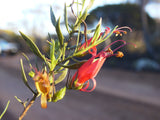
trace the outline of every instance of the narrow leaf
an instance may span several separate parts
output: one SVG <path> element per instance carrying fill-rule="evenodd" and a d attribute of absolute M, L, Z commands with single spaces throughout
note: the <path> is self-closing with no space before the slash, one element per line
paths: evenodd
<path fill-rule="evenodd" d="M 90 9 L 92 6 L 94 2 L 94 0 L 90 0 L 89 5 L 88 4 L 87 9 Z"/>
<path fill-rule="evenodd" d="M 82 60 L 84 61 L 80 61 L 80 62 L 69 65 L 61 65 L 65 68 L 74 69 L 77 69 L 81 67 L 87 60 Z"/>
<path fill-rule="evenodd" d="M 55 60 L 54 51 L 55 53 L 55 41 L 53 39 L 50 46 L 50 58 L 52 60 L 50 61 Z"/>
<path fill-rule="evenodd" d="M 20 33 L 21 35 L 28 45 L 34 54 L 36 55 L 45 61 L 46 61 L 44 54 L 43 56 L 36 44 L 27 36 L 21 32 Z"/>
<path fill-rule="evenodd" d="M 25 53 L 23 53 L 21 54 L 25 57 L 29 64 L 30 68 L 32 68 L 32 67 L 31 63 L 29 59 Z"/>
<path fill-rule="evenodd" d="M 62 88 L 53 95 L 53 102 L 56 102 L 64 98 L 66 91 L 66 87 Z"/>
<path fill-rule="evenodd" d="M 52 7 L 50 7 L 50 11 L 51 21 L 54 27 L 56 27 L 56 19 L 54 13 L 52 9 Z"/>
<path fill-rule="evenodd" d="M 75 29 L 83 22 L 81 21 L 84 21 L 88 15 L 88 9 L 86 8 L 82 15 L 81 14 L 80 18 L 77 18 L 77 20 L 74 26 L 74 30 Z"/>
<path fill-rule="evenodd" d="M 22 100 L 20 100 L 16 95 L 15 98 L 19 103 L 23 104 Z"/>
<path fill-rule="evenodd" d="M 24 83 L 29 89 L 32 93 L 36 94 L 29 85 L 28 82 L 24 69 L 23 65 L 23 61 L 24 60 L 20 59 L 21 69 L 23 81 Z"/>
<path fill-rule="evenodd" d="M 61 47 L 63 47 L 64 41 L 64 37 L 61 31 L 60 26 L 60 18 L 59 18 L 56 24 L 56 30 L 59 41 Z"/>
<path fill-rule="evenodd" d="M 82 0 L 82 7 L 83 9 L 85 5 L 85 1 L 87 0 Z"/>
<path fill-rule="evenodd" d="M 116 26 L 105 39 L 99 40 L 97 41 L 93 44 L 94 46 L 99 44 L 105 41 L 109 38 L 110 38 L 113 33 L 118 26 Z"/>
<path fill-rule="evenodd" d="M 66 67 L 62 72 L 60 76 L 59 76 L 57 80 L 55 80 L 55 85 L 63 81 L 65 78 L 68 72 L 68 69 Z"/>
<path fill-rule="evenodd" d="M 55 60 L 56 62 L 55 56 L 54 52 L 55 54 L 55 41 L 53 39 L 52 42 L 50 46 L 50 54 L 51 64 L 51 68 L 49 69 L 54 69 L 54 67 L 56 64 Z"/>
<path fill-rule="evenodd" d="M 64 13 L 64 19 L 66 28 L 68 32 L 69 33 L 70 33 L 69 29 L 68 22 L 67 9 L 66 3 L 65 2 Z"/>
<path fill-rule="evenodd" d="M 99 37 L 101 29 L 101 27 L 102 19 L 100 18 L 98 25 L 97 24 L 96 29 L 93 36 L 92 40 L 96 41 Z"/>
<path fill-rule="evenodd" d="M 0 116 L 0 119 L 3 117 L 7 110 L 10 103 L 10 101 L 8 101 L 6 106 L 4 110 Z"/>

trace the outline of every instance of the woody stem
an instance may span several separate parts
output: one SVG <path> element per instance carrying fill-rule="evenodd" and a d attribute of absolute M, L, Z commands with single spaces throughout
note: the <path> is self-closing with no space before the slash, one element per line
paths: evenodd
<path fill-rule="evenodd" d="M 38 94 L 34 94 L 34 95 L 28 104 L 24 109 L 24 110 L 21 114 L 19 118 L 19 120 L 22 120 L 26 114 L 27 112 L 33 104 Z"/>

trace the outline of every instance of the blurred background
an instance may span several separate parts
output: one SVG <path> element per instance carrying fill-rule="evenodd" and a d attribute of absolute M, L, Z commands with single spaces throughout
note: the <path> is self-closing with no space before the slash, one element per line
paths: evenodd
<path fill-rule="evenodd" d="M 76 91 L 69 91 L 63 100 L 55 104 L 49 104 L 47 110 L 41 110 L 39 103 L 36 103 L 27 115 L 25 120 L 41 120 L 45 119 L 50 120 L 53 118 L 59 120 L 67 119 L 68 120 L 79 120 L 83 117 L 84 120 L 99 120 L 97 119 L 106 120 L 159 120 L 160 118 L 160 71 L 160 0 L 95 0 L 93 7 L 89 12 L 90 14 L 86 20 L 89 29 L 95 28 L 100 18 L 102 17 L 102 32 L 106 26 L 113 28 L 117 25 L 120 27 L 125 26 L 131 27 L 133 31 L 121 37 L 112 36 L 110 40 L 107 40 L 105 44 L 107 44 L 118 39 L 123 39 L 128 42 L 135 43 L 137 46 L 136 50 L 132 45 L 128 45 L 121 49 L 125 55 L 123 58 L 111 58 L 107 59 L 102 69 L 96 78 L 97 82 L 97 87 L 95 91 L 91 93 L 84 93 Z M 18 32 L 21 31 L 32 38 L 40 48 L 43 53 L 47 55 L 48 48 L 46 41 L 49 33 L 56 37 L 54 28 L 50 20 L 50 6 L 52 6 L 57 19 L 61 15 L 61 28 L 65 36 L 66 34 L 63 18 L 63 9 L 65 1 L 69 5 L 73 0 L 63 0 L 59 1 L 55 0 L 13 0 L 15 1 L 6 0 L 4 1 L 0 1 L 0 83 L 0 107 L 0 114 L 9 98 L 11 100 L 11 104 L 7 113 L 3 119 L 6 120 L 16 120 L 23 109 L 20 103 L 15 100 L 14 96 L 17 96 L 25 100 L 31 97 L 31 93 L 25 88 L 21 79 L 19 60 L 22 57 L 21 52 L 25 52 L 34 64 L 36 58 L 35 58 Z M 69 21 L 72 22 L 74 18 L 70 10 L 69 12 Z M 28 67 L 27 61 L 24 61 L 26 68 Z M 34 84 L 31 79 L 30 84 Z"/>

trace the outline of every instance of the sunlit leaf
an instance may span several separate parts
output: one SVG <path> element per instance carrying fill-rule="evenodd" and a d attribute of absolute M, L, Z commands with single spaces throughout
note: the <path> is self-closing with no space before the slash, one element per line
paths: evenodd
<path fill-rule="evenodd" d="M 96 41 L 99 37 L 100 35 L 101 27 L 102 19 L 100 19 L 98 25 L 97 24 L 96 29 L 93 36 L 92 40 Z"/>
<path fill-rule="evenodd" d="M 64 19 L 66 28 L 68 32 L 69 33 L 70 33 L 69 29 L 68 22 L 67 9 L 66 3 L 65 2 L 64 13 Z"/>
<path fill-rule="evenodd" d="M 92 6 L 94 2 L 94 0 L 90 0 L 89 5 L 88 4 L 87 9 L 90 9 Z"/>
<path fill-rule="evenodd" d="M 61 31 L 60 26 L 60 18 L 59 18 L 56 24 L 56 30 L 59 41 L 61 47 L 63 47 L 64 41 L 64 37 Z"/>
<path fill-rule="evenodd" d="M 84 61 L 80 61 L 80 62 L 69 65 L 63 65 L 64 68 L 75 69 L 77 69 L 81 67 L 87 60 L 82 60 Z"/>
<path fill-rule="evenodd" d="M 31 70 L 28 74 L 32 79 L 35 75 L 36 74 L 32 71 Z"/>
<path fill-rule="evenodd" d="M 62 71 L 61 75 L 56 79 L 58 80 L 55 80 L 55 85 L 63 81 L 65 78 L 68 72 L 68 69 L 66 68 Z"/>
<path fill-rule="evenodd" d="M 36 94 L 29 85 L 28 82 L 24 69 L 23 65 L 23 61 L 24 60 L 20 59 L 21 69 L 22 76 L 24 84 L 27 86 L 32 93 Z"/>
<path fill-rule="evenodd" d="M 46 61 L 44 54 L 43 56 L 36 44 L 27 36 L 21 32 L 20 33 L 21 35 L 28 45 L 34 54 L 36 55 L 45 61 Z"/>
<path fill-rule="evenodd" d="M 75 29 L 85 20 L 88 15 L 88 9 L 85 9 L 85 10 L 82 15 L 78 18 L 77 19 L 76 24 L 75 22 L 74 29 Z"/>
<path fill-rule="evenodd" d="M 66 87 L 65 87 L 63 88 L 62 88 L 53 95 L 53 102 L 56 102 L 62 99 L 63 99 L 63 98 L 65 95 L 66 91 Z"/>
<path fill-rule="evenodd" d="M 7 110 L 10 103 L 10 101 L 8 101 L 6 106 L 1 115 L 0 114 L 0 119 L 3 117 Z"/>
<path fill-rule="evenodd" d="M 110 38 L 113 33 L 118 26 L 116 26 L 108 35 L 108 36 L 101 40 L 96 41 L 93 45 L 94 45 L 94 46 L 99 44 L 105 41 L 109 38 Z"/>
<path fill-rule="evenodd" d="M 29 64 L 30 68 L 32 68 L 32 67 L 31 63 L 29 59 L 25 53 L 23 53 L 21 54 L 25 57 Z"/>
<path fill-rule="evenodd" d="M 50 55 L 51 65 L 51 69 L 54 69 L 54 67 L 56 64 L 55 60 L 56 62 L 55 55 L 55 41 L 53 40 L 51 41 L 50 50 Z"/>
<path fill-rule="evenodd" d="M 19 103 L 23 104 L 23 101 L 16 96 L 15 97 L 15 98 Z"/>

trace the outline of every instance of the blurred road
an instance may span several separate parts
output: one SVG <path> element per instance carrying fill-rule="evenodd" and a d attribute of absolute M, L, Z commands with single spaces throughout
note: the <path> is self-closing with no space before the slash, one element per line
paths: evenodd
<path fill-rule="evenodd" d="M 105 69 L 103 68 L 100 72 L 96 78 L 97 82 L 97 87 L 95 91 L 91 93 L 87 93 L 76 91 L 71 91 L 73 90 L 68 91 L 64 99 L 56 103 L 48 103 L 48 108 L 44 110 L 40 107 L 39 98 L 31 108 L 24 119 L 25 120 L 86 120 L 160 120 L 160 76 L 159 74 L 143 72 L 139 73 L 136 73 L 128 71 L 111 69 Z M 4 58 L 0 58 L 0 111 L 1 113 L 8 100 L 12 100 L 11 101 L 9 108 L 3 119 L 4 120 L 18 120 L 19 115 L 23 109 L 22 105 L 15 100 L 14 96 L 18 97 L 25 101 L 27 98 L 31 98 L 32 96 L 31 92 L 25 87 L 23 83 L 21 78 L 21 74 L 19 68 L 19 59 L 23 56 L 18 55 L 16 56 L 8 57 Z M 33 82 L 31 80 L 31 85 Z"/>

